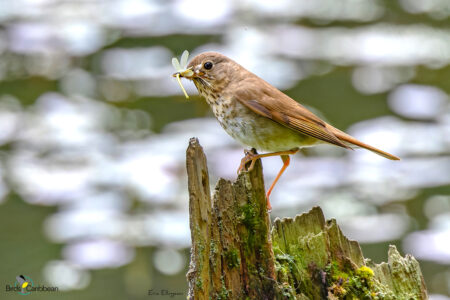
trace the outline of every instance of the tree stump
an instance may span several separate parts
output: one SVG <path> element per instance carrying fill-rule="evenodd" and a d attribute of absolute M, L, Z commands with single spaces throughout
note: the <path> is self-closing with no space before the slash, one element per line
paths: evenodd
<path fill-rule="evenodd" d="M 403 258 L 394 246 L 390 246 L 388 254 L 388 263 L 374 264 L 363 257 L 359 244 L 346 238 L 334 219 L 326 221 L 320 207 L 314 207 L 311 211 L 292 218 L 276 219 L 271 229 L 267 210 L 261 162 L 257 161 L 253 170 L 240 174 L 234 183 L 223 179 L 219 179 L 212 197 L 210 192 L 209 177 L 205 155 L 197 139 L 193 138 L 189 143 L 186 162 L 188 175 L 190 224 L 192 244 L 190 266 L 187 275 L 189 286 L 188 299 L 371 299 L 427 299 L 427 291 L 418 262 L 410 254 Z"/>

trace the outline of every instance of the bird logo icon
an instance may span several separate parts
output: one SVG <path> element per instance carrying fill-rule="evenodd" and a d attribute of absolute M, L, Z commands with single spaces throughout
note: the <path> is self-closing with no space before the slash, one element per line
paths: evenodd
<path fill-rule="evenodd" d="M 30 291 L 27 291 L 27 287 L 31 286 L 32 287 L 34 285 L 32 280 L 29 276 L 19 275 L 16 277 L 16 281 L 15 286 L 19 286 L 21 290 L 18 293 L 22 295 L 27 295 L 31 293 Z"/>

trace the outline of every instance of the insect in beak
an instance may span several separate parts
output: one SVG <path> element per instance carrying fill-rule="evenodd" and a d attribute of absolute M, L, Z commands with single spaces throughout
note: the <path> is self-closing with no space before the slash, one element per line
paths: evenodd
<path fill-rule="evenodd" d="M 176 72 L 171 76 L 175 77 L 179 77 L 177 76 L 182 77 L 189 78 L 193 77 L 194 73 L 191 69 L 192 68 L 187 69 L 182 71 Z"/>
<path fill-rule="evenodd" d="M 189 53 L 186 49 L 181 56 L 180 63 L 176 57 L 172 58 L 172 64 L 176 70 L 176 71 L 178 71 L 171 76 L 176 77 L 176 78 L 186 98 L 189 99 L 189 97 L 181 82 L 181 81 L 180 77 L 191 78 L 194 74 L 194 72 L 190 69 L 186 69 L 187 60 L 188 60 Z"/>

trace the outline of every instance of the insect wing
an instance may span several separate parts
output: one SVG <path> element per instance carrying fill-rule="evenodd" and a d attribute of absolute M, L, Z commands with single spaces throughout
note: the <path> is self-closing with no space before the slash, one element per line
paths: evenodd
<path fill-rule="evenodd" d="M 172 57 L 172 63 L 173 67 L 177 70 L 175 71 L 182 71 L 182 69 L 178 60 L 175 56 L 173 59 Z"/>
<path fill-rule="evenodd" d="M 189 53 L 186 49 L 182 54 L 180 61 L 180 66 L 183 68 L 185 68 L 187 64 L 189 55 Z"/>

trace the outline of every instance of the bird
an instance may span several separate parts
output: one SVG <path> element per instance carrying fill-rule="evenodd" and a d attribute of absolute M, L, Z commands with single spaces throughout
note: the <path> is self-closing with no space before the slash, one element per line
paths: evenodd
<path fill-rule="evenodd" d="M 246 169 L 246 164 L 251 163 L 247 170 L 252 170 L 257 159 L 272 156 L 280 156 L 284 164 L 266 193 L 268 211 L 272 209 L 269 198 L 273 189 L 283 173 L 290 164 L 290 156 L 298 152 L 301 148 L 314 146 L 320 144 L 330 144 L 347 149 L 358 147 L 366 149 L 391 160 L 400 160 L 397 156 L 391 154 L 364 143 L 327 123 L 298 102 L 228 57 L 217 52 L 204 52 L 194 57 L 188 64 L 184 70 L 179 70 L 172 76 L 185 78 L 193 82 L 201 96 L 206 100 L 219 123 L 227 133 L 241 144 L 265 153 L 259 154 L 253 151 L 245 151 L 245 155 L 242 159 L 238 169 L 238 174 Z"/>

